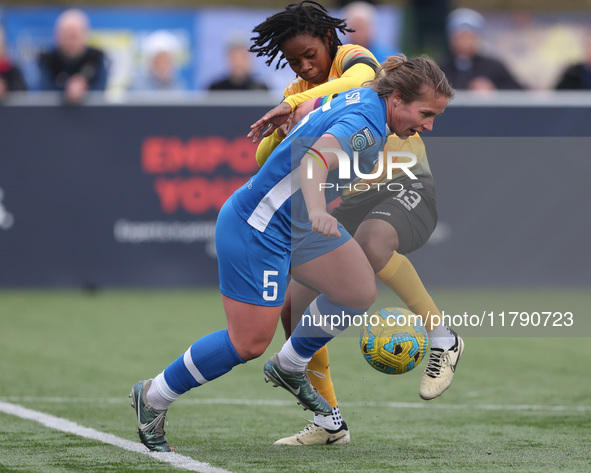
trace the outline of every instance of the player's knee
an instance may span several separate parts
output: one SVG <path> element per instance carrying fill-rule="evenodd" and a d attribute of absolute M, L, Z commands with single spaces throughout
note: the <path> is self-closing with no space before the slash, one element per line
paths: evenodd
<path fill-rule="evenodd" d="M 375 273 L 385 266 L 391 258 L 398 245 L 398 241 L 397 238 L 384 238 L 384 236 L 374 232 L 364 232 L 355 235 L 355 239 L 359 243 Z"/>
<path fill-rule="evenodd" d="M 359 307 L 366 307 L 368 308 L 376 301 L 378 293 L 376 284 L 373 278 L 372 279 L 367 286 L 363 291 L 363 292 L 360 296 L 362 305 Z"/>
<path fill-rule="evenodd" d="M 372 273 L 371 278 L 359 278 L 356 285 L 353 287 L 349 287 L 345 293 L 340 294 L 340 297 L 335 298 L 335 301 L 357 309 L 365 309 L 371 306 L 377 298 L 377 288 L 373 274 Z"/>
<path fill-rule="evenodd" d="M 243 346 L 239 352 L 239 354 L 244 361 L 247 361 L 255 359 L 261 356 L 265 351 L 269 344 L 268 342 L 258 341 L 257 342 L 253 342 L 248 345 Z"/>
<path fill-rule="evenodd" d="M 272 339 L 272 334 L 266 335 L 262 333 L 255 333 L 245 336 L 244 334 L 237 340 L 233 342 L 234 347 L 241 358 L 246 361 L 258 358 L 263 354 L 269 345 Z"/>
<path fill-rule="evenodd" d="M 373 286 L 367 287 L 363 292 L 358 294 L 354 301 L 350 305 L 355 308 L 364 309 L 368 308 L 376 301 L 377 297 L 377 289 L 374 283 Z"/>

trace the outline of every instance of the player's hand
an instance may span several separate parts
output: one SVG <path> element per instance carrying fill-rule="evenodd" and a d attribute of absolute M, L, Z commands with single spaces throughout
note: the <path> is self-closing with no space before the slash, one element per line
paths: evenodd
<path fill-rule="evenodd" d="M 293 129 L 302 118 L 314 109 L 314 105 L 316 101 L 315 97 L 304 102 L 296 107 L 295 111 L 291 114 L 286 122 L 281 126 L 277 130 L 278 135 L 283 139 Z"/>
<path fill-rule="evenodd" d="M 309 219 L 312 224 L 312 230 L 317 233 L 323 236 L 330 237 L 339 237 L 342 235 L 338 229 L 338 223 L 337 219 L 324 210 L 320 209 L 311 211 L 309 215 Z"/>
<path fill-rule="evenodd" d="M 297 106 L 294 112 L 293 121 L 294 125 L 299 122 L 302 118 L 314 109 L 314 105 L 317 99 L 313 98 L 305 101 Z"/>
<path fill-rule="evenodd" d="M 286 137 L 293 127 L 293 125 L 296 123 L 293 121 L 294 113 L 290 114 L 287 120 L 284 124 L 277 128 L 277 132 L 278 136 L 282 138 L 282 139 Z"/>
<path fill-rule="evenodd" d="M 246 137 L 253 139 L 253 142 L 257 142 L 262 131 L 262 137 L 270 136 L 275 130 L 286 122 L 290 116 L 292 112 L 291 106 L 287 102 L 283 102 L 268 112 L 260 119 L 250 126 L 251 130 Z"/>

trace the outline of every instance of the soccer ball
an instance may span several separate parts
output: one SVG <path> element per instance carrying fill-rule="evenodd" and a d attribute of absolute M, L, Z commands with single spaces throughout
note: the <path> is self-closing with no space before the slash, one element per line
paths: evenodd
<path fill-rule="evenodd" d="M 402 374 L 411 370 L 419 364 L 425 355 L 428 344 L 428 338 L 427 333 L 419 317 L 406 309 L 400 308 L 383 308 L 376 312 L 368 318 L 368 323 L 362 330 L 360 340 L 360 348 L 367 363 L 375 369 L 386 374 Z"/>

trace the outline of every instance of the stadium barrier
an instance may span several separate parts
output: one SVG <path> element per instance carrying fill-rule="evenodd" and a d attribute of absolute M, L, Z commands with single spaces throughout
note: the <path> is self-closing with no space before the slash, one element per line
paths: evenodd
<path fill-rule="evenodd" d="M 255 145 L 245 138 L 251 124 L 278 101 L 268 94 L 197 94 L 166 96 L 129 95 L 113 98 L 91 96 L 86 106 L 62 107 L 59 96 L 51 94 L 13 95 L 0 108 L 0 219 L 1 287 L 181 287 L 218 284 L 214 236 L 217 211 L 232 192 L 258 170 L 254 159 Z M 591 195 L 588 178 L 591 174 L 591 97 L 583 94 L 524 94 L 504 93 L 482 98 L 461 94 L 435 123 L 435 131 L 424 135 L 430 162 L 437 185 L 439 224 L 428 245 L 409 256 L 428 285 L 497 286 L 590 285 L 591 269 L 587 256 L 591 222 L 585 209 Z"/>

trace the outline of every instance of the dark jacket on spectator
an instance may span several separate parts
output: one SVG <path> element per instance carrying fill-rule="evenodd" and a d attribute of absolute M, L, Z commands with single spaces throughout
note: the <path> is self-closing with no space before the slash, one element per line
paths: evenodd
<path fill-rule="evenodd" d="M 480 76 L 488 78 L 494 84 L 497 89 L 522 89 L 522 87 L 513 77 L 503 63 L 496 59 L 480 55 L 476 55 L 470 60 L 466 60 L 466 69 L 458 67 L 462 60 L 450 56 L 439 65 L 454 88 L 460 90 L 468 89 L 468 85 L 471 80 Z"/>
<path fill-rule="evenodd" d="M 66 83 L 69 78 L 76 74 L 81 74 L 87 81 L 89 86 L 89 90 L 96 91 L 101 91 L 105 89 L 106 85 L 107 75 L 106 60 L 103 52 L 92 47 L 88 47 L 83 55 L 77 59 L 71 60 L 66 58 L 56 49 L 41 54 L 39 60 L 41 75 L 41 81 L 40 86 L 41 90 L 63 91 Z"/>
<path fill-rule="evenodd" d="M 27 90 L 26 84 L 20 69 L 12 64 L 7 60 L 0 60 L 0 78 L 4 80 L 7 86 L 8 91 L 23 91 Z"/>
<path fill-rule="evenodd" d="M 209 90 L 268 90 L 268 86 L 264 84 L 253 79 L 253 78 L 249 76 L 238 82 L 234 81 L 229 77 L 213 83 L 210 85 Z"/>
<path fill-rule="evenodd" d="M 582 63 L 578 63 L 570 66 L 565 70 L 556 87 L 559 90 L 587 90 L 591 89 L 591 67 Z"/>

